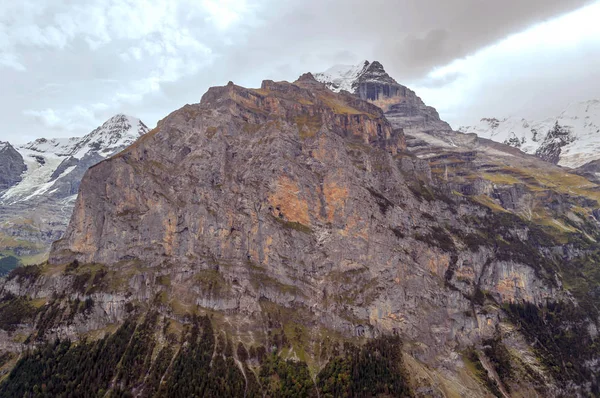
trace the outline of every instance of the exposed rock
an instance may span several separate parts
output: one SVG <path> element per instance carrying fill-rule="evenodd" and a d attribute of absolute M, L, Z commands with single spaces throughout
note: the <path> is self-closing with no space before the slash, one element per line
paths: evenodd
<path fill-rule="evenodd" d="M 384 110 L 386 116 L 395 128 L 402 128 L 407 135 L 416 132 L 447 132 L 452 130 L 448 124 L 440 119 L 439 115 L 433 107 L 426 106 L 414 91 L 400 84 L 386 73 L 381 63 L 375 61 L 370 63 L 366 60 L 363 64 L 356 66 L 336 66 L 325 72 L 316 74 L 316 79 L 324 83 L 333 91 L 347 90 L 365 100 L 371 101 Z"/>
<path fill-rule="evenodd" d="M 10 188 L 22 180 L 22 175 L 26 170 L 27 168 L 21 154 L 15 150 L 13 146 L 9 143 L 0 141 L 0 191 Z"/>
<path fill-rule="evenodd" d="M 537 150 L 535 154 L 542 159 L 554 164 L 558 164 L 562 150 L 562 148 L 575 141 L 575 137 L 571 131 L 561 126 L 556 122 L 554 128 L 548 132 L 541 145 Z"/>
<path fill-rule="evenodd" d="M 597 282 L 586 261 L 597 253 L 600 228 L 589 216 L 596 197 L 581 178 L 515 149 L 470 135 L 448 132 L 444 139 L 424 131 L 415 133 L 424 144 L 407 154 L 403 130 L 397 122 L 389 122 L 380 108 L 347 92 L 336 94 L 307 74 L 294 83 L 265 81 L 259 90 L 230 85 L 209 89 L 199 104 L 187 105 L 161 120 L 156 128 L 121 153 L 91 167 L 82 180 L 73 215 L 63 238 L 53 244 L 50 261 L 36 272 L 16 273 L 0 287 L 0 292 L 43 300 L 59 314 L 52 322 L 41 322 L 42 316 L 19 325 L 19 331 L 41 339 L 57 336 L 73 337 L 121 323 L 137 314 L 152 310 L 181 325 L 189 325 L 192 313 L 210 313 L 229 336 L 268 345 L 277 330 L 291 339 L 290 357 L 303 359 L 320 368 L 315 348 L 322 339 L 349 339 L 399 334 L 406 343 L 405 351 L 412 370 L 421 375 L 418 391 L 451 391 L 462 396 L 487 396 L 496 383 L 497 391 L 523 391 L 544 396 L 583 395 L 593 390 L 583 376 L 596 377 L 597 316 L 588 291 Z M 502 342 L 513 377 L 508 378 L 486 349 L 491 340 Z M 87 313 L 70 317 L 68 302 L 93 299 Z M 585 347 L 573 352 L 573 331 Z M 589 280 L 580 280 L 580 268 L 590 273 Z M 537 341 L 557 345 L 549 350 Z M 6 343 L 7 350 L 23 349 Z M 576 280 L 578 289 L 566 289 Z"/>

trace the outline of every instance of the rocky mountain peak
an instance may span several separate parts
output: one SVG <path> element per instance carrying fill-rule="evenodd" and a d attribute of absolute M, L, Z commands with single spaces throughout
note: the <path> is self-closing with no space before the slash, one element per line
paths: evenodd
<path fill-rule="evenodd" d="M 148 128 L 140 119 L 122 114 L 118 114 L 105 121 L 102 125 L 85 136 L 77 143 L 73 147 L 71 155 L 76 157 L 80 157 L 88 151 L 98 151 L 104 154 L 114 152 L 115 148 L 120 148 L 131 144 L 141 136 L 148 132 Z"/>
<path fill-rule="evenodd" d="M 385 70 L 382 64 L 378 61 L 374 61 L 367 65 L 363 73 L 361 73 L 357 80 L 358 84 L 363 83 L 369 82 L 380 83 L 386 83 L 392 85 L 399 85 Z"/>
<path fill-rule="evenodd" d="M 1 282 L 0 316 L 0 344 L 12 352 L 26 352 L 27 343 L 104 335 L 107 330 L 119 329 L 98 343 L 86 339 L 73 349 L 61 344 L 62 356 L 46 349 L 19 358 L 9 384 L 0 384 L 0 393 L 21 382 L 21 388 L 50 388 L 44 377 L 29 371 L 41 355 L 87 365 L 85 376 L 99 373 L 89 358 L 107 359 L 117 373 L 98 380 L 98 390 L 151 396 L 213 395 L 218 396 L 292 396 L 361 395 L 366 390 L 361 377 L 354 388 L 350 369 L 357 369 L 376 381 L 372 395 L 412 396 L 399 386 L 409 383 L 417 395 L 510 396 L 511 391 L 530 396 L 586 396 L 598 389 L 586 381 L 597 379 L 599 358 L 597 288 L 600 283 L 594 259 L 600 253 L 596 186 L 555 166 L 501 144 L 473 140 L 472 146 L 435 146 L 436 121 L 415 94 L 400 87 L 386 108 L 383 99 L 367 100 L 346 91 L 336 93 L 305 75 L 293 83 L 265 80 L 258 90 L 230 84 L 209 89 L 200 102 L 176 110 L 124 151 L 89 169 L 82 181 L 69 225 L 63 237 L 54 243 L 48 263 L 18 271 Z M 428 137 L 426 157 L 405 152 L 403 130 Z M 292 378 L 306 384 L 315 394 L 294 393 L 280 384 Z M 227 366 L 239 375 L 234 383 L 198 377 L 201 369 L 205 375 L 228 374 Z M 204 393 L 202 385 L 239 386 L 238 393 Z M 84 362 L 71 352 L 87 352 L 88 340 L 95 348 Z M 393 351 L 374 337 L 391 338 Z M 349 344 L 366 342 L 364 351 L 353 350 Z M 66 374 L 65 379 L 77 385 L 79 375 Z M 104 349 L 117 341 L 121 351 Z M 360 83 L 382 88 L 388 83 Z M 403 357 L 410 371 L 399 368 Z"/>
<path fill-rule="evenodd" d="M 22 174 L 26 171 L 27 167 L 20 153 L 8 142 L 4 142 L 0 141 L 0 193 L 4 190 L 14 185 L 22 180 Z"/>
<path fill-rule="evenodd" d="M 478 134 L 478 136 L 513 146 L 528 154 L 533 154 L 543 159 L 559 165 L 574 168 L 580 167 L 587 163 L 600 159 L 600 101 L 595 100 L 571 103 L 557 115 L 553 115 L 537 120 L 532 120 L 521 117 L 491 118 L 484 118 L 476 125 L 459 127 L 461 132 Z"/>
<path fill-rule="evenodd" d="M 386 72 L 382 64 L 377 61 L 365 61 L 354 66 L 337 65 L 325 71 L 314 75 L 315 79 L 325 84 L 327 88 L 335 92 L 347 91 L 364 100 L 370 101 L 382 109 L 395 128 L 403 129 L 407 135 L 417 135 L 422 133 L 443 135 L 452 130 L 450 126 L 440 118 L 435 108 L 425 105 L 415 92 L 400 84 Z"/>
<path fill-rule="evenodd" d="M 295 84 L 306 84 L 310 85 L 325 86 L 321 83 L 315 79 L 314 75 L 312 73 L 308 72 L 308 73 L 303 74 L 296 80 Z"/>

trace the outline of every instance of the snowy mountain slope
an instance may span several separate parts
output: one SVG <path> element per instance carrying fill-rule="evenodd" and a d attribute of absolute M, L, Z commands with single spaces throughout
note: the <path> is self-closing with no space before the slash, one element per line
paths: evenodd
<path fill-rule="evenodd" d="M 25 262 L 40 261 L 40 256 L 47 252 L 52 241 L 60 238 L 70 218 L 80 182 L 88 168 L 126 148 L 149 130 L 139 119 L 124 115 L 115 115 L 95 130 L 82 137 L 51 139 L 41 138 L 21 146 L 13 146 L 8 143 L 0 143 L 0 257 L 13 256 Z"/>
<path fill-rule="evenodd" d="M 466 133 L 474 133 L 481 137 L 490 139 L 516 147 L 529 154 L 533 154 L 553 163 L 572 168 L 577 168 L 591 161 L 600 159 L 600 100 L 591 100 L 570 105 L 556 117 L 551 117 L 538 121 L 530 121 L 522 118 L 512 117 L 499 120 L 494 118 L 483 118 L 478 125 L 461 127 L 459 131 Z"/>
<path fill-rule="evenodd" d="M 120 151 L 131 144 L 149 129 L 138 119 L 124 115 L 116 115 L 109 119 L 101 126 L 83 137 L 48 139 L 42 138 L 15 148 L 22 156 L 27 168 L 20 181 L 0 195 L 0 204 L 7 205 L 22 201 L 29 201 L 43 194 L 56 192 L 62 197 L 75 194 L 80 177 L 78 171 L 85 170 L 99 161 Z M 69 180 L 70 188 L 63 196 L 59 190 L 59 182 L 65 182 Z M 73 173 L 75 178 L 68 178 Z"/>
<path fill-rule="evenodd" d="M 381 108 L 395 128 L 402 128 L 408 138 L 422 134 L 439 135 L 444 139 L 444 135 L 452 130 L 450 126 L 440 118 L 435 108 L 426 105 L 416 93 L 407 87 L 400 84 L 386 72 L 382 64 L 376 61 L 365 61 L 356 65 L 337 65 L 323 72 L 314 74 L 315 79 L 326 85 L 330 90 L 337 92 L 344 90 L 348 91 L 364 100 L 368 100 Z"/>
<path fill-rule="evenodd" d="M 370 63 L 366 60 L 356 65 L 336 65 L 323 72 L 314 74 L 315 79 L 326 84 L 329 89 L 335 92 L 339 92 L 343 90 L 350 92 L 354 92 L 355 88 L 353 86 L 361 75 L 364 74 Z"/>

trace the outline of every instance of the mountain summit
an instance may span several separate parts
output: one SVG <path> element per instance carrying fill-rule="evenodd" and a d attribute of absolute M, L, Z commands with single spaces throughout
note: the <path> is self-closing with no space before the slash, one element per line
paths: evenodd
<path fill-rule="evenodd" d="M 61 236 L 69 219 L 81 179 L 88 168 L 126 148 L 149 130 L 139 119 L 118 113 L 88 134 L 82 137 L 48 139 L 41 138 L 26 144 L 14 147 L 8 143 L 0 143 L 0 238 L 10 235 L 11 239 L 0 239 L 0 252 L 22 258 L 26 261 L 33 261 L 39 259 L 38 254 L 47 253 L 50 243 Z"/>
<path fill-rule="evenodd" d="M 2 396 L 23 396 L 34 388 L 52 395 L 88 380 L 95 390 L 114 396 L 172 397 L 183 396 L 363 396 L 366 391 L 375 396 L 509 396 L 513 392 L 526 396 L 583 396 L 597 393 L 599 349 L 597 296 L 600 279 L 595 262 L 600 255 L 600 229 L 597 184 L 506 145 L 458 133 L 435 130 L 421 130 L 422 145 L 407 146 L 403 118 L 391 120 L 376 103 L 387 100 L 423 115 L 402 92 L 385 91 L 384 87 L 402 90 L 396 83 L 367 79 L 358 84 L 354 94 L 344 90 L 336 93 L 307 73 L 294 83 L 265 81 L 258 90 L 230 84 L 209 89 L 198 104 L 187 105 L 167 116 L 132 145 L 88 170 L 83 179 L 65 235 L 54 243 L 47 263 L 15 270 L 0 285 L 0 347 L 7 352 L 4 367 L 14 369 L 0 388 Z M 374 100 L 362 100 L 359 94 L 363 84 L 384 96 Z M 43 362 L 45 372 L 30 371 Z"/>
<path fill-rule="evenodd" d="M 315 78 L 319 81 L 325 83 L 328 88 L 335 92 L 339 92 L 343 90 L 359 95 L 362 99 L 373 100 L 373 101 L 396 96 L 401 86 L 391 77 L 387 73 L 384 69 L 382 64 L 377 61 L 371 62 L 365 61 L 362 63 L 354 66 L 342 65 L 337 65 L 324 72 L 315 74 Z M 372 83 L 371 90 L 367 89 L 366 83 Z"/>
<path fill-rule="evenodd" d="M 415 92 L 400 84 L 386 72 L 382 64 L 377 61 L 371 62 L 366 61 L 354 66 L 337 65 L 325 71 L 314 75 L 317 80 L 325 84 L 331 91 L 338 92 L 344 90 L 356 95 L 364 100 L 370 101 L 383 109 L 388 119 L 393 123 L 395 128 L 402 128 L 407 135 L 419 135 L 420 133 L 441 134 L 452 130 L 448 124 L 440 119 L 438 112 L 432 107 L 425 105 Z"/>

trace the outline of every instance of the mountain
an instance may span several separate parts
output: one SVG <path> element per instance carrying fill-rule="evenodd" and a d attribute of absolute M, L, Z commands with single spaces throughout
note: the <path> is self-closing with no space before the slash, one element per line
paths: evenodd
<path fill-rule="evenodd" d="M 22 156 L 9 142 L 0 142 L 0 169 L 2 172 L 0 175 L 0 190 L 6 189 L 16 184 L 22 180 L 22 175 L 25 171 L 27 169 Z"/>
<path fill-rule="evenodd" d="M 323 83 L 333 92 L 347 91 L 373 103 L 384 110 L 387 119 L 398 127 L 403 129 L 406 135 L 420 135 L 424 133 L 433 134 L 439 132 L 443 133 L 452 130 L 448 124 L 440 119 L 438 112 L 432 107 L 425 105 L 415 92 L 397 82 L 387 74 L 381 63 L 365 61 L 363 63 L 353 66 L 337 65 L 325 71 L 314 75 L 315 79 Z"/>
<path fill-rule="evenodd" d="M 14 147 L 8 143 L 0 143 L 0 213 L 0 252 L 5 260 L 14 257 L 26 262 L 35 262 L 48 253 L 51 243 L 62 235 L 70 217 L 81 179 L 88 168 L 124 149 L 149 130 L 139 119 L 124 115 L 115 115 L 96 129 L 83 137 L 52 139 L 41 138 L 27 144 Z"/>
<path fill-rule="evenodd" d="M 8 374 L 0 386 L 1 396 L 23 396 L 37 390 L 54 397 L 80 384 L 103 395 L 152 397 L 205 396 L 381 396 L 586 396 L 598 394 L 600 252 L 599 187 L 585 178 L 506 145 L 460 133 L 422 130 L 422 144 L 410 147 L 400 119 L 389 120 L 381 108 L 347 91 L 335 93 L 307 73 L 294 83 L 265 81 L 259 90 L 233 85 L 210 88 L 198 104 L 187 105 L 158 122 L 158 127 L 121 152 L 90 168 L 83 178 L 69 225 L 62 239 L 54 243 L 47 263 L 15 269 L 0 285 L 0 370 Z"/>
<path fill-rule="evenodd" d="M 556 117 L 550 117 L 539 121 L 535 121 L 514 117 L 502 119 L 486 118 L 482 119 L 478 125 L 458 128 L 461 132 L 470 133 L 518 148 L 524 152 L 535 155 L 549 162 L 572 168 L 578 168 L 589 162 L 600 159 L 600 101 L 595 100 L 585 102 L 575 103 L 570 105 Z"/>

